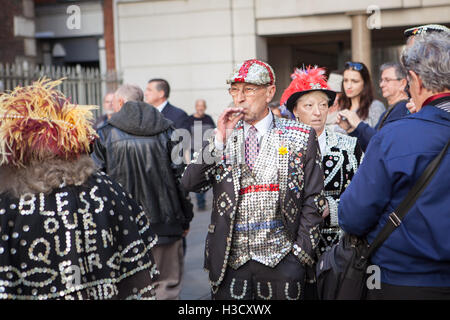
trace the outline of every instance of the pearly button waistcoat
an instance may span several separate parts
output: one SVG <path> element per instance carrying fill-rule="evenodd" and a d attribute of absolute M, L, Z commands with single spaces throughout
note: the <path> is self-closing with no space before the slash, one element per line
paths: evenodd
<path fill-rule="evenodd" d="M 228 265 L 235 269 L 240 267 L 250 260 L 256 261 L 273 268 L 290 252 L 293 244 L 289 237 L 283 222 L 280 210 L 280 200 L 278 176 L 278 150 L 279 146 L 271 145 L 271 140 L 266 136 L 262 138 L 267 140 L 263 143 L 252 172 L 246 163 L 241 164 L 241 177 L 236 218 L 233 231 L 233 238 Z"/>

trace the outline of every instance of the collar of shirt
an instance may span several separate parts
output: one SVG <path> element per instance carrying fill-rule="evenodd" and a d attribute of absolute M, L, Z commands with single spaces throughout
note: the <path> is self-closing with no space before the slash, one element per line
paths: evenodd
<path fill-rule="evenodd" d="M 254 125 L 257 130 L 257 135 L 259 140 L 271 129 L 273 120 L 273 115 L 270 109 L 268 115 L 259 121 Z M 244 123 L 244 137 L 245 139 L 248 135 L 248 131 L 251 126 L 251 125 L 245 122 Z"/>
<path fill-rule="evenodd" d="M 322 159 L 325 154 L 326 150 L 326 134 L 324 129 L 323 131 L 319 137 L 318 136 L 318 141 L 320 150 L 322 157 Z"/>
<path fill-rule="evenodd" d="M 273 115 L 271 111 L 269 109 L 269 114 L 264 118 L 257 123 L 256 122 L 255 126 L 257 130 L 257 136 L 260 143 L 262 142 L 261 138 L 271 129 L 273 121 Z M 244 128 L 244 139 L 247 137 L 249 128 L 251 127 L 251 125 L 245 122 L 243 122 Z M 215 138 L 214 142 L 216 149 L 221 150 L 223 150 L 225 146 L 221 143 L 216 140 Z"/>
<path fill-rule="evenodd" d="M 167 104 L 168 102 L 168 101 L 167 99 L 166 101 L 161 104 L 158 106 L 157 107 L 157 108 L 161 113 Z"/>

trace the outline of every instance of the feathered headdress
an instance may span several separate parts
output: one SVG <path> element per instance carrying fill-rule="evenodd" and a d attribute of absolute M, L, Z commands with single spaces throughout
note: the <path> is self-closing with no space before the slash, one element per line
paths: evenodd
<path fill-rule="evenodd" d="M 327 80 L 325 76 L 325 69 L 311 66 L 302 69 L 296 68 L 291 76 L 292 80 L 289 86 L 285 90 L 282 95 L 280 102 L 281 105 L 285 104 L 288 109 L 292 112 L 298 99 L 305 94 L 312 91 L 323 91 L 329 98 L 329 105 L 333 104 L 336 94 L 336 93 L 330 90 L 327 84 Z"/>
<path fill-rule="evenodd" d="M 25 166 L 34 160 L 42 161 L 51 157 L 68 160 L 75 159 L 80 155 L 89 151 L 90 144 L 97 136 L 91 124 L 93 117 L 92 110 L 98 108 L 94 106 L 78 105 L 73 104 L 59 91 L 54 88 L 61 84 L 63 79 L 53 81 L 45 78 L 34 82 L 31 86 L 21 87 L 16 87 L 13 91 L 0 95 L 0 165 L 12 165 L 18 167 Z"/>

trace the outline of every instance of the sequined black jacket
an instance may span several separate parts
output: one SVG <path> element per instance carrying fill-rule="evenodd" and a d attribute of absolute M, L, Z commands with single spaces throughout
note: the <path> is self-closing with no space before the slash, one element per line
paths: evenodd
<path fill-rule="evenodd" d="M 363 153 L 355 138 L 335 132 L 326 127 L 324 133 L 326 137 L 326 147 L 323 155 L 322 162 L 325 176 L 324 187 L 324 192 L 328 203 L 329 211 L 329 215 L 324 219 L 324 223 L 321 232 L 318 249 L 318 255 L 330 249 L 332 245 L 338 243 L 342 234 L 338 225 L 338 208 L 340 197 L 350 183 L 358 168 L 363 158 Z"/>
<path fill-rule="evenodd" d="M 49 299 L 128 299 L 154 298 L 153 279 L 157 272 L 151 251 L 157 240 L 149 225 L 148 220 L 142 209 L 125 190 L 103 173 L 95 173 L 81 185 L 63 185 L 54 189 L 48 194 L 39 193 L 35 194 L 27 193 L 16 199 L 4 193 L 0 195 L 0 299 L 36 300 Z"/>
<path fill-rule="evenodd" d="M 185 166 L 179 157 L 179 165 L 173 162 L 175 143 L 170 139 L 174 129 L 171 121 L 163 117 L 157 109 L 143 102 L 126 102 L 118 113 L 114 114 L 103 127 L 98 130 L 99 137 L 94 144 L 92 157 L 96 164 L 115 180 L 124 186 L 143 207 L 149 218 L 153 230 L 159 237 L 160 244 L 174 241 L 180 238 L 184 230 L 188 229 L 193 215 L 192 206 L 189 197 L 180 184 L 180 179 Z"/>

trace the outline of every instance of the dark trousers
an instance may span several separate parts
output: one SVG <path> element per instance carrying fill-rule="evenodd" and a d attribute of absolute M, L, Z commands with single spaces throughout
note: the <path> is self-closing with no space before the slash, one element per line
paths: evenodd
<path fill-rule="evenodd" d="M 381 283 L 381 289 L 376 289 L 368 290 L 367 295 L 367 300 L 450 300 L 450 288 L 440 287 L 423 287 L 401 286 L 392 285 L 384 283 Z"/>
<path fill-rule="evenodd" d="M 206 203 L 205 197 L 205 193 L 196 193 L 197 205 L 199 210 L 204 210 L 205 208 L 205 201 Z"/>
<path fill-rule="evenodd" d="M 303 299 L 305 278 L 305 271 L 303 266 L 293 254 L 288 254 L 278 265 L 273 268 L 264 265 L 258 262 L 251 260 L 236 270 L 230 267 L 227 268 L 224 279 L 216 292 L 212 292 L 212 300 L 294 300 Z"/>

